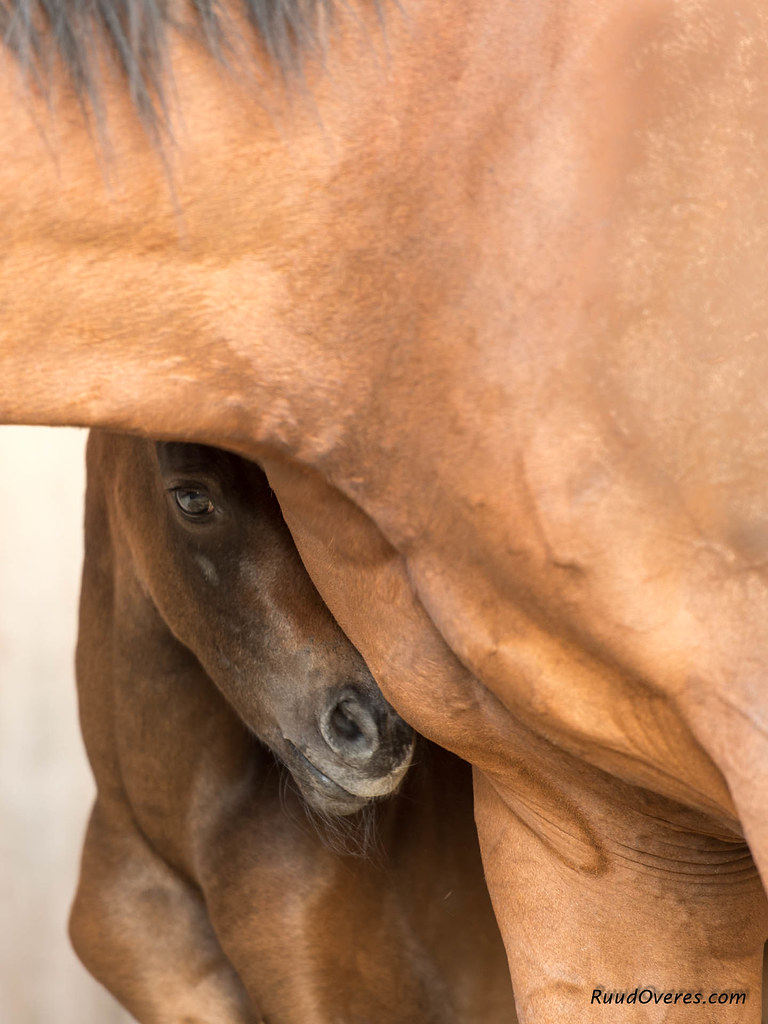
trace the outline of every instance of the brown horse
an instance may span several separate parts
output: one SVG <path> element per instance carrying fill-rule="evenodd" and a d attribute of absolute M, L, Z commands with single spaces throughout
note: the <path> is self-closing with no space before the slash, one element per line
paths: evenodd
<path fill-rule="evenodd" d="M 594 1020 L 593 992 L 655 987 L 660 1001 L 635 1007 L 639 1020 L 758 1021 L 760 961 L 768 923 L 763 881 L 768 881 L 768 430 L 765 268 L 768 264 L 768 28 L 764 0 L 471 0 L 324 0 L 126 0 L 119 6 L 74 0 L 5 0 L 10 55 L 0 70 L 0 353 L 0 417 L 19 422 L 99 424 L 155 437 L 217 444 L 262 462 L 314 583 L 391 703 L 410 725 L 474 763 L 477 823 L 489 886 L 508 951 L 521 1017 L 535 1023 Z M 727 990 L 748 992 L 747 1004 L 706 1002 Z"/>
<path fill-rule="evenodd" d="M 99 791 L 88 831 L 71 931 L 80 958 L 143 1024 L 195 1022 L 294 1024 L 447 1024 L 451 1022 L 509 1024 L 515 1016 L 504 953 L 484 884 L 472 814 L 469 767 L 424 740 L 405 782 L 413 734 L 384 702 L 364 664 L 328 613 L 307 576 L 261 469 L 218 450 L 195 445 L 160 444 L 96 432 L 89 441 L 85 563 L 77 664 L 82 726 Z M 353 813 L 371 807 L 334 829 L 328 815 Z M 303 812 L 303 799 L 326 816 L 314 822 Z M 356 856 L 343 850 L 356 842 L 369 845 Z M 272 754 L 290 769 L 294 789 Z"/>

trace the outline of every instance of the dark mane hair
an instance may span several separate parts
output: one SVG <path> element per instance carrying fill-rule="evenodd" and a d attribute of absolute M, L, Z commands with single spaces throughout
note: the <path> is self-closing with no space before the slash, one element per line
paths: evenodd
<path fill-rule="evenodd" d="M 0 0 L 0 37 L 5 48 L 15 56 L 32 84 L 46 94 L 56 65 L 67 74 L 86 114 L 93 113 L 101 120 L 98 78 L 95 69 L 95 53 L 108 55 L 129 88 L 138 113 L 154 134 L 168 126 L 163 82 L 166 76 L 166 46 L 169 27 L 196 33 L 214 57 L 226 63 L 233 53 L 233 15 L 250 26 L 270 62 L 286 76 L 300 70 L 303 54 L 319 45 L 319 12 L 330 14 L 333 0 L 215 0 L 188 0 L 189 24 L 177 21 L 178 6 L 171 0 Z"/>

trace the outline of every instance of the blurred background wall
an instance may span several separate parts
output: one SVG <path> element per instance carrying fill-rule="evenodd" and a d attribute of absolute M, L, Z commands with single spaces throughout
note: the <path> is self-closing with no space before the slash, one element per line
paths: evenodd
<path fill-rule="evenodd" d="M 78 730 L 73 666 L 82 542 L 85 432 L 42 428 L 0 427 L 0 830 L 0 1023 L 5 1024 L 125 1024 L 132 1020 L 86 972 L 69 946 L 66 923 L 77 879 L 80 847 L 94 789 Z"/>

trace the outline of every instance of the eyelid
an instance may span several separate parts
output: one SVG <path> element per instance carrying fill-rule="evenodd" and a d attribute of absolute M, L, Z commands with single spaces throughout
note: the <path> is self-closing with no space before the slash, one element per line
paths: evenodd
<path fill-rule="evenodd" d="M 165 490 L 169 493 L 182 489 L 204 491 L 212 493 L 215 489 L 211 481 L 191 477 L 187 478 L 178 477 L 180 478 L 172 478 L 170 482 L 166 483 Z"/>

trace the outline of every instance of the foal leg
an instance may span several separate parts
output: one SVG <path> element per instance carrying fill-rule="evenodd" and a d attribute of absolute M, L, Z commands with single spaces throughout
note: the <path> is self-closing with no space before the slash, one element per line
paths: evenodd
<path fill-rule="evenodd" d="M 113 822 L 98 801 L 90 819 L 83 853 L 80 881 L 70 919 L 70 935 L 76 951 L 88 970 L 101 981 L 142 1024 L 261 1024 L 232 966 L 223 953 L 209 923 L 205 906 L 198 892 L 151 850 L 126 815 Z"/>

